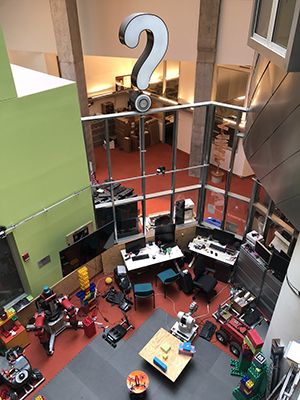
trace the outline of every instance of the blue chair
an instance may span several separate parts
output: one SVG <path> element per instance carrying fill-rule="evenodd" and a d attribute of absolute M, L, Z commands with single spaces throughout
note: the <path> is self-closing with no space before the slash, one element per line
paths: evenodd
<path fill-rule="evenodd" d="M 135 284 L 133 285 L 134 299 L 134 308 L 136 311 L 136 299 L 139 299 L 148 298 L 152 296 L 153 300 L 153 308 L 155 308 L 155 294 L 151 283 L 142 283 L 140 284 Z"/>
<path fill-rule="evenodd" d="M 163 271 L 158 274 L 157 274 L 156 278 L 157 278 L 160 280 L 164 287 L 164 298 L 166 298 L 166 287 L 176 281 L 179 277 L 179 273 L 177 273 L 171 268 L 168 269 Z"/>

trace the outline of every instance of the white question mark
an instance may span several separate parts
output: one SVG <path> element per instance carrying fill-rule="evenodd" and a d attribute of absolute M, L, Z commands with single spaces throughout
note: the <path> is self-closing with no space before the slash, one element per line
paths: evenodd
<path fill-rule="evenodd" d="M 146 31 L 147 35 L 147 42 L 144 50 L 134 66 L 132 73 L 132 84 L 141 90 L 147 89 L 152 74 L 157 66 L 163 58 L 168 48 L 168 30 L 166 25 L 162 19 L 154 14 L 142 13 L 134 13 L 125 18 L 120 27 L 119 32 L 119 36 L 120 42 L 130 48 L 135 48 L 138 44 L 140 40 L 140 36 L 143 31 Z M 146 95 L 139 94 L 138 96 L 142 96 L 139 102 L 135 98 L 135 105 L 137 110 L 141 112 L 146 111 L 151 107 L 151 99 Z M 147 97 L 149 103 L 146 101 Z"/>

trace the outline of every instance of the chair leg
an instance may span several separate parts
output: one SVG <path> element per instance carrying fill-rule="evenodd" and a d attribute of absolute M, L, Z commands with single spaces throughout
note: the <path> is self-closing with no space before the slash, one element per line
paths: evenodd
<path fill-rule="evenodd" d="M 166 298 L 166 285 L 164 283 L 164 298 Z"/>
<path fill-rule="evenodd" d="M 153 308 L 155 308 L 155 292 L 153 292 Z"/>
<path fill-rule="evenodd" d="M 136 297 L 134 295 L 134 309 L 136 312 Z"/>

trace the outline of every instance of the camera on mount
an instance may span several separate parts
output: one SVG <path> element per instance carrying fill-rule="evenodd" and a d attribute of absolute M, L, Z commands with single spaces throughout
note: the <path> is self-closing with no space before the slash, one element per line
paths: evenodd
<path fill-rule="evenodd" d="M 140 91 L 134 91 L 134 90 L 129 93 L 129 104 L 132 110 L 135 110 L 141 113 L 148 111 L 150 109 L 152 102 L 151 103 L 151 98 L 147 95 Z"/>

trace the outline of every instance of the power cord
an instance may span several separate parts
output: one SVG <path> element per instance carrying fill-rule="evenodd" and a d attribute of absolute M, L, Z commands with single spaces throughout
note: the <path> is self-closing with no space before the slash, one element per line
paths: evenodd
<path fill-rule="evenodd" d="M 295 287 L 290 281 L 287 274 L 286 275 L 286 279 L 287 283 L 290 288 L 294 293 L 295 294 L 299 297 L 300 297 L 300 290 Z"/>

